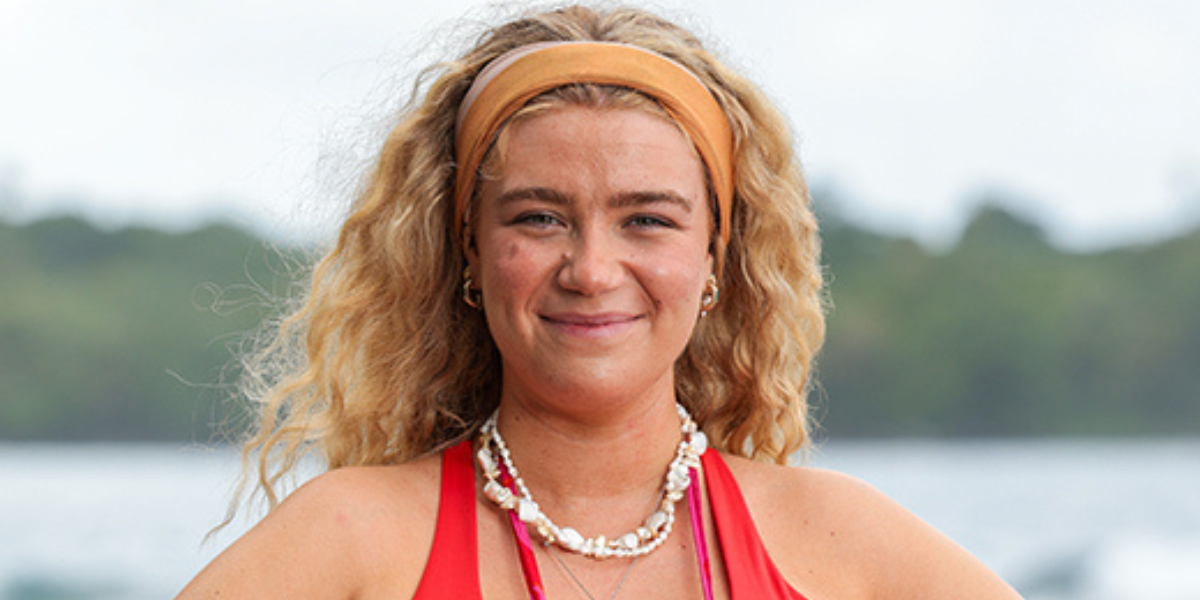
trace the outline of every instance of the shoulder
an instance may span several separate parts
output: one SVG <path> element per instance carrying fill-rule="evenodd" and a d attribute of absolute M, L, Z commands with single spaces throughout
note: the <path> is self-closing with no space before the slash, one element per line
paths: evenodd
<path fill-rule="evenodd" d="M 187 588 L 181 598 L 221 597 L 244 598 L 304 597 L 319 598 L 372 597 L 381 589 L 414 589 L 424 568 L 436 525 L 440 471 L 440 457 L 427 457 L 404 465 L 342 468 L 319 475 L 298 488 L 252 529 L 223 552 Z"/>
<path fill-rule="evenodd" d="M 1018 598 L 1015 592 L 966 551 L 874 487 L 857 478 L 842 473 L 809 467 L 785 467 L 725 456 L 726 462 L 737 481 L 769 556 L 792 585 L 810 597 L 961 598 L 1007 599 Z"/>
<path fill-rule="evenodd" d="M 351 546 L 364 564 L 369 564 L 374 556 L 393 555 L 399 550 L 431 545 L 438 509 L 440 474 L 440 455 L 400 465 L 340 468 L 320 475 L 299 488 L 283 502 L 269 518 L 308 524 L 318 533 Z"/>
<path fill-rule="evenodd" d="M 829 593 L 818 593 L 827 587 L 836 588 L 840 597 L 870 597 L 870 578 L 867 565 L 878 564 L 877 549 L 870 548 L 875 520 L 890 520 L 881 514 L 889 510 L 890 501 L 874 488 L 854 477 L 831 471 L 806 467 L 789 467 L 752 461 L 734 456 L 723 456 L 736 481 L 764 545 L 772 560 L 792 585 L 810 597 L 826 597 Z"/>
<path fill-rule="evenodd" d="M 394 520 L 421 520 L 429 516 L 436 516 L 440 478 L 440 456 L 431 456 L 400 465 L 340 468 L 321 474 L 303 485 L 285 499 L 271 515 L 313 517 L 337 523 L 347 527 L 373 526 Z"/>

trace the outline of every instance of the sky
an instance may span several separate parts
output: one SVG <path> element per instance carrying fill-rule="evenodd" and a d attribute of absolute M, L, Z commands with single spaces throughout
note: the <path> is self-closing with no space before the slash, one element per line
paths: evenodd
<path fill-rule="evenodd" d="M 646 5 L 698 30 L 725 58 L 763 86 L 792 122 L 806 173 L 815 186 L 836 191 L 840 211 L 862 224 L 936 245 L 950 244 L 982 198 L 1003 198 L 1010 209 L 1040 222 L 1063 247 L 1085 250 L 1150 241 L 1200 225 L 1200 1 L 1174 0 L 663 0 Z M 155 0 L 0 0 L 0 215 L 19 220 L 63 212 L 81 213 L 104 225 L 148 224 L 179 229 L 219 217 L 285 238 L 327 235 L 383 136 L 416 71 L 444 55 L 446 43 L 494 14 L 494 6 L 470 1 L 211 0 L 184 3 Z"/>

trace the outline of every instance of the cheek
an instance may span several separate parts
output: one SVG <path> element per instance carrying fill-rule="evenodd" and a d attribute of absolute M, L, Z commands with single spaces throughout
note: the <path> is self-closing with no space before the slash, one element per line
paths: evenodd
<path fill-rule="evenodd" d="M 648 271 L 654 284 L 653 292 L 655 305 L 661 309 L 672 305 L 687 313 L 699 308 L 700 298 L 709 272 L 706 261 L 689 253 L 666 260 L 654 261 L 649 267 Z"/>
<path fill-rule="evenodd" d="M 480 257 L 484 273 L 482 284 L 487 292 L 504 297 L 526 294 L 533 290 L 544 277 L 547 266 L 547 259 L 544 252 L 515 240 L 496 239 L 485 248 L 481 248 Z"/>

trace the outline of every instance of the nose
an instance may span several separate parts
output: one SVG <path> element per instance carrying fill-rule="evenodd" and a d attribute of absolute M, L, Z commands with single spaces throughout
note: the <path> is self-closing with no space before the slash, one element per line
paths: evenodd
<path fill-rule="evenodd" d="M 558 283 L 565 289 L 587 296 L 597 296 L 617 287 L 625 276 L 625 267 L 620 256 L 620 243 L 600 227 L 590 227 L 576 231 L 571 237 L 570 245 L 563 257 L 563 263 L 558 273 Z"/>

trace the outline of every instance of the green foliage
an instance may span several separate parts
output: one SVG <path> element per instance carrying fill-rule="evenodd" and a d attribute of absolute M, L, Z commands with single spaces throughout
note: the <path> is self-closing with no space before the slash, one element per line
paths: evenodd
<path fill-rule="evenodd" d="M 823 234 L 835 308 L 830 317 L 828 343 L 819 363 L 821 423 L 829 436 L 1195 434 L 1200 426 L 1200 232 L 1150 246 L 1087 254 L 1063 253 L 1047 243 L 1039 227 L 996 207 L 984 207 L 974 216 L 954 249 L 933 253 L 910 240 L 876 234 L 827 215 Z M 18 227 L 0 226 L 0 440 L 208 440 L 220 436 L 219 425 L 240 413 L 234 398 L 236 350 L 272 311 L 274 298 L 291 288 L 298 251 L 272 249 L 240 230 L 216 225 L 182 235 L 137 228 L 105 233 L 76 218 L 60 218 Z"/>
<path fill-rule="evenodd" d="M 0 299 L 0 399 L 0 440 L 210 440 L 226 414 L 234 377 L 232 352 L 267 314 L 269 291 L 280 291 L 287 281 L 283 256 L 239 230 L 217 225 L 177 236 L 143 228 L 105 233 L 76 218 L 60 218 L 18 227 L 0 225 Z"/>
<path fill-rule="evenodd" d="M 908 240 L 890 239 L 845 226 L 828 227 L 825 234 L 835 310 L 830 316 L 828 343 L 818 373 L 824 389 L 823 426 L 828 435 L 1131 435 L 1200 433 L 1200 268 L 1200 232 L 1149 247 L 1120 249 L 1096 254 L 1066 254 L 1049 245 L 1039 228 L 1001 209 L 986 205 L 972 219 L 957 246 L 945 253 L 928 253 Z"/>

